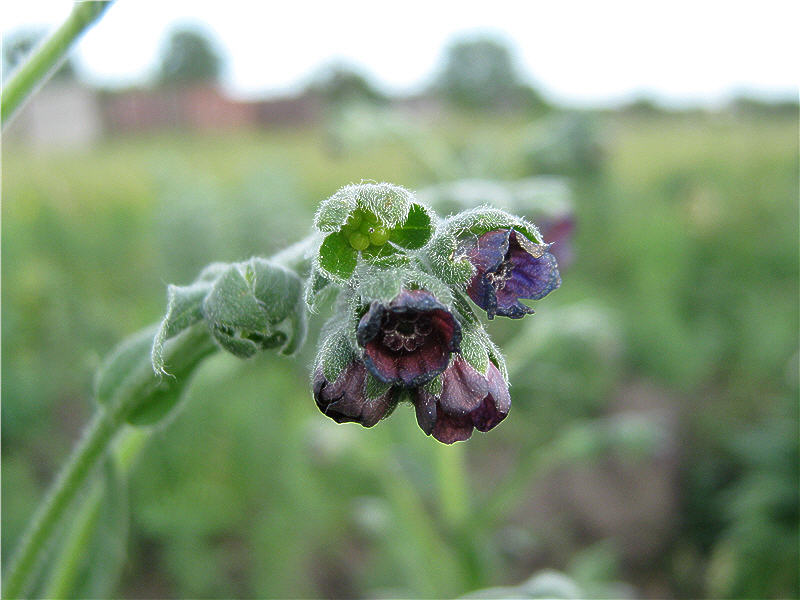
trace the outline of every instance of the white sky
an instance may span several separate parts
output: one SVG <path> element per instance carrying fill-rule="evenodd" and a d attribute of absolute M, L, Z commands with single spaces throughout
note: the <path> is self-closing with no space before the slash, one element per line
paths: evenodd
<path fill-rule="evenodd" d="M 80 74 L 96 84 L 125 85 L 145 82 L 157 63 L 159 49 L 169 27 L 180 22 L 202 23 L 216 39 L 227 61 L 224 84 L 236 96 L 253 97 L 296 90 L 316 67 L 337 57 L 362 67 L 383 88 L 397 93 L 418 90 L 433 77 L 446 43 L 458 34 L 486 31 L 505 37 L 516 50 L 521 72 L 552 99 L 575 105 L 613 104 L 640 94 L 654 95 L 671 104 L 715 103 L 744 88 L 765 97 L 797 98 L 798 82 L 800 2 L 768 0 L 735 1 L 677 0 L 662 2 L 607 0 L 583 1 L 437 0 L 392 2 L 349 0 L 331 2 L 214 0 L 118 0 L 78 45 L 75 58 Z M 70 0 L 5 0 L 0 11 L 0 31 L 4 34 L 24 25 L 57 26 L 70 11 Z"/>

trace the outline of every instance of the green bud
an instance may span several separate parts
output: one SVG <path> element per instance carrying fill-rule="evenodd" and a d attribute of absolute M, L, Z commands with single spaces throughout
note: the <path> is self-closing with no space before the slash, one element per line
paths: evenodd
<path fill-rule="evenodd" d="M 358 228 L 361 223 L 362 217 L 360 211 L 356 211 L 350 216 L 347 222 L 346 226 L 354 230 Z"/>
<path fill-rule="evenodd" d="M 366 235 L 357 232 L 350 235 L 349 240 L 350 245 L 355 249 L 360 251 L 364 250 L 369 247 L 370 243 L 369 239 Z"/>
<path fill-rule="evenodd" d="M 377 225 L 369 235 L 369 239 L 370 243 L 376 246 L 380 246 L 385 244 L 389 238 L 389 232 L 383 227 Z"/>

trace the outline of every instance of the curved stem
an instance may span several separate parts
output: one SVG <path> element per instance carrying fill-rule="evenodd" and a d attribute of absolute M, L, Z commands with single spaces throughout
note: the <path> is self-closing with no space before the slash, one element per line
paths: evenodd
<path fill-rule="evenodd" d="M 61 63 L 74 43 L 107 9 L 112 1 L 90 1 L 76 2 L 66 21 L 41 44 L 34 51 L 30 57 L 13 75 L 4 88 L 0 102 L 0 120 L 4 128 L 14 113 L 35 90 L 39 85 L 43 84 Z"/>
<path fill-rule="evenodd" d="M 3 598 L 17 598 L 24 594 L 30 579 L 48 547 L 63 515 L 107 451 L 115 436 L 126 423 L 126 416 L 158 381 L 152 371 L 148 358 L 121 383 L 111 401 L 105 406 L 99 406 L 83 436 L 37 510 L 7 571 L 2 594 Z M 177 366 L 176 371 L 183 364 L 197 364 L 216 349 L 204 324 L 200 324 L 171 340 L 167 350 L 171 362 Z"/>

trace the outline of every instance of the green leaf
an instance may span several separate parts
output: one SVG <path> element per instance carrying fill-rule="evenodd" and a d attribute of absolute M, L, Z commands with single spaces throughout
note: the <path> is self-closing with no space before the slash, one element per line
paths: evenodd
<path fill-rule="evenodd" d="M 327 232 L 331 232 L 338 231 L 346 222 L 349 216 L 356 208 L 356 199 L 353 188 L 358 186 L 346 186 L 321 203 L 314 218 L 314 226 L 318 231 Z"/>
<path fill-rule="evenodd" d="M 157 327 L 150 327 L 125 340 L 109 357 L 99 370 L 96 382 L 96 400 L 101 404 L 109 404 L 119 392 L 134 393 L 139 399 L 126 418 L 129 423 L 137 425 L 150 425 L 164 418 L 180 400 L 191 374 L 204 358 L 214 352 L 215 347 L 205 326 L 198 323 L 168 341 L 164 349 L 164 370 L 168 375 L 157 375 L 152 371 L 151 350 Z M 170 354 L 170 345 L 180 343 L 181 351 Z M 132 391 L 130 386 L 137 386 Z"/>
<path fill-rule="evenodd" d="M 155 424 L 167 417 L 183 398 L 192 374 L 202 361 L 216 350 L 210 339 L 207 329 L 199 325 L 179 335 L 193 341 L 185 346 L 185 350 L 179 353 L 175 353 L 164 365 L 168 375 L 161 377 L 155 377 L 142 391 L 140 400 L 127 416 L 128 423 L 138 426 L 146 426 Z"/>
<path fill-rule="evenodd" d="M 343 189 L 354 195 L 359 207 L 374 214 L 380 222 L 390 228 L 394 228 L 407 220 L 413 196 L 411 192 L 403 187 L 387 183 L 377 183 L 375 184 L 360 184 L 349 186 Z"/>
<path fill-rule="evenodd" d="M 481 326 L 469 326 L 463 323 L 462 325 L 461 354 L 466 361 L 481 374 L 485 375 L 489 365 L 489 357 L 486 349 L 483 343 L 483 337 L 477 329 Z"/>
<path fill-rule="evenodd" d="M 444 282 L 450 284 L 466 283 L 472 277 L 474 269 L 470 262 L 464 257 L 457 256 L 457 243 L 455 237 L 447 230 L 436 235 L 425 250 L 434 273 Z"/>
<path fill-rule="evenodd" d="M 244 330 L 252 332 L 266 332 L 268 325 L 267 315 L 253 293 L 249 284 L 238 267 L 233 264 L 218 278 L 203 304 L 203 311 L 206 319 L 212 328 L 229 328 L 235 330 Z"/>
<path fill-rule="evenodd" d="M 386 304 L 399 294 L 405 282 L 405 273 L 407 269 L 401 268 L 379 268 L 361 264 L 357 272 L 358 287 L 357 291 L 363 304 L 368 304 L 374 300 L 378 300 Z"/>
<path fill-rule="evenodd" d="M 273 324 L 278 323 L 293 314 L 302 295 L 303 283 L 296 273 L 282 266 L 260 258 L 252 258 L 246 264 L 248 273 L 252 278 L 251 285 L 256 299 L 261 302 L 269 322 Z"/>
<path fill-rule="evenodd" d="M 312 312 L 316 312 L 320 304 L 333 288 L 329 286 L 331 280 L 327 277 L 317 268 L 312 268 L 308 279 L 305 286 L 304 295 L 304 299 L 308 309 Z"/>
<path fill-rule="evenodd" d="M 344 235 L 339 232 L 335 232 L 328 235 L 323 241 L 319 249 L 318 256 L 318 262 L 319 266 L 326 274 L 335 279 L 346 280 L 350 277 L 355 269 L 357 262 L 357 256 L 356 251 L 352 248 Z"/>
<path fill-rule="evenodd" d="M 95 380 L 95 398 L 101 404 L 109 403 L 115 393 L 132 374 L 142 365 L 145 358 L 150 362 L 150 356 L 154 337 L 158 328 L 154 326 L 139 332 L 128 338 L 115 348 L 97 372 L 97 376 Z M 155 381 L 157 376 L 153 374 L 153 378 Z"/>
<path fill-rule="evenodd" d="M 202 304 L 212 287 L 211 283 L 203 282 L 184 287 L 169 285 L 167 292 L 168 297 L 166 314 L 159 327 L 154 337 L 151 353 L 151 360 L 153 368 L 156 373 L 163 372 L 163 350 L 165 342 L 193 324 L 203 319 Z"/>
<path fill-rule="evenodd" d="M 332 382 L 336 380 L 341 372 L 350 364 L 354 357 L 354 353 L 343 324 L 346 320 L 336 315 L 326 324 L 327 334 L 323 331 L 315 364 L 322 366 L 324 376 L 327 380 Z"/>
<path fill-rule="evenodd" d="M 392 231 L 389 240 L 397 245 L 407 249 L 415 249 L 420 248 L 426 244 L 434 231 L 431 222 L 431 217 L 427 209 L 423 206 L 419 204 L 412 204 L 405 222 L 400 226 Z"/>
<path fill-rule="evenodd" d="M 424 388 L 427 392 L 436 397 L 441 396 L 443 389 L 443 378 L 441 373 L 429 382 L 424 385 Z"/>
<path fill-rule="evenodd" d="M 542 243 L 542 237 L 535 225 L 524 219 L 510 214 L 502 210 L 484 206 L 457 214 L 443 222 L 441 230 L 457 238 L 469 233 L 479 235 L 497 229 L 513 228 L 521 232 L 531 241 L 537 243 Z"/>
<path fill-rule="evenodd" d="M 366 377 L 365 390 L 366 397 L 371 400 L 378 398 L 384 394 L 391 386 L 391 384 L 387 384 L 379 381 L 373 377 L 369 372 Z"/>

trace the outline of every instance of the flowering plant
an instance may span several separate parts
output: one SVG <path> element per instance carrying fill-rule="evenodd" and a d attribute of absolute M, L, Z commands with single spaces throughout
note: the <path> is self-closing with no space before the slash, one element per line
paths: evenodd
<path fill-rule="evenodd" d="M 317 290 L 337 289 L 338 301 L 323 337 L 313 374 L 313 394 L 320 411 L 338 422 L 354 422 L 372 428 L 404 399 L 414 405 L 418 423 L 425 433 L 446 444 L 469 439 L 474 429 L 487 432 L 505 419 L 511 405 L 504 359 L 484 330 L 469 299 L 491 319 L 498 315 L 518 319 L 534 311 L 519 299 L 540 299 L 561 284 L 556 261 L 534 225 L 502 211 L 481 207 L 441 220 L 406 189 L 385 183 L 347 186 L 324 203 L 317 214 L 316 227 L 324 236 L 313 257 L 306 297 L 314 308 Z"/>
<path fill-rule="evenodd" d="M 55 526 L 93 466 L 104 456 L 118 432 L 126 425 L 147 426 L 162 422 L 174 413 L 192 374 L 205 358 L 221 349 L 243 359 L 271 349 L 291 356 L 301 347 L 306 336 L 308 314 L 319 311 L 324 298 L 334 298 L 333 312 L 321 335 L 311 383 L 312 395 L 320 411 L 338 423 L 352 422 L 371 428 L 405 401 L 413 405 L 421 431 L 446 444 L 467 440 L 475 430 L 490 431 L 508 415 L 511 401 L 503 356 L 484 330 L 477 313 L 520 318 L 533 311 L 519 299 L 540 299 L 561 284 L 555 259 L 533 224 L 500 210 L 482 206 L 442 220 L 407 189 L 387 183 L 363 183 L 344 187 L 319 206 L 310 237 L 269 259 L 253 258 L 239 263 L 209 265 L 190 286 L 168 286 L 166 314 L 159 325 L 142 331 L 119 346 L 98 373 L 96 392 L 99 412 L 52 491 L 13 565 L 6 584 L 11 596 L 19 594 Z"/>

